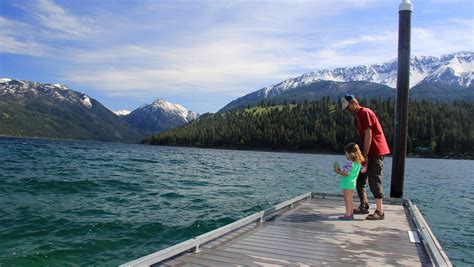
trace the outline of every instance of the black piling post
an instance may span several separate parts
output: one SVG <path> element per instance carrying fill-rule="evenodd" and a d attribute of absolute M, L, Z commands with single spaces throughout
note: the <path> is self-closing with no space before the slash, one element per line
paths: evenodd
<path fill-rule="evenodd" d="M 411 22 L 412 4 L 410 0 L 403 0 L 399 7 L 399 28 L 398 51 L 397 91 L 396 106 L 394 133 L 393 158 L 392 168 L 391 185 L 390 197 L 397 198 L 401 198 L 403 195 L 403 189 L 405 168 L 405 164 L 407 141 L 408 102 L 408 98 L 410 71 L 410 50 L 411 28 Z"/>

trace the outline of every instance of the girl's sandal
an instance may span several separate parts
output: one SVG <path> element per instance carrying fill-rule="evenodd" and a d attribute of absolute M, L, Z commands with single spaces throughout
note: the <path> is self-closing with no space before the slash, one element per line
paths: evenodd
<path fill-rule="evenodd" d="M 340 217 L 339 215 L 338 220 L 352 220 L 354 219 L 353 215 L 349 216 L 345 215 L 341 216 Z"/>

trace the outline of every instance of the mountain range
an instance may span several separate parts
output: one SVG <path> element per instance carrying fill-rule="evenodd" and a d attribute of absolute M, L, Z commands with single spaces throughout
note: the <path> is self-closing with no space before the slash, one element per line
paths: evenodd
<path fill-rule="evenodd" d="M 15 136 L 72 139 L 93 140 L 123 142 L 139 142 L 145 135 L 171 129 L 182 125 L 197 117 L 197 113 L 189 111 L 181 105 L 173 104 L 162 99 L 158 99 L 151 104 L 140 107 L 125 116 L 119 116 L 105 107 L 98 101 L 85 94 L 70 89 L 65 85 L 16 80 L 7 78 L 0 78 L 0 135 Z"/>
<path fill-rule="evenodd" d="M 159 98 L 130 112 L 126 111 L 117 112 L 120 116 L 109 110 L 98 101 L 85 94 L 72 90 L 64 85 L 0 78 L 0 135 L 76 139 L 84 139 L 125 142 L 135 142 L 147 135 L 172 129 L 184 125 L 197 118 L 199 114 L 188 110 L 184 107 Z M 352 93 L 358 97 L 369 98 L 386 98 L 395 96 L 397 61 L 393 60 L 386 63 L 345 68 L 327 69 L 311 72 L 250 93 L 231 102 L 221 109 L 220 112 L 251 106 L 255 106 L 262 102 L 282 103 L 292 101 L 300 102 L 318 100 L 324 97 L 337 98 L 347 93 Z M 474 84 L 472 83 L 474 68 L 472 60 L 473 52 L 460 52 L 438 57 L 411 57 L 410 97 L 415 98 L 440 101 L 457 99 L 474 100 Z"/>
<path fill-rule="evenodd" d="M 361 97 L 383 97 L 395 95 L 398 63 L 396 59 L 382 64 L 364 65 L 346 68 L 324 69 L 307 73 L 295 78 L 291 78 L 271 86 L 266 87 L 248 94 L 231 102 L 221 109 L 221 113 L 232 109 L 245 107 L 249 105 L 253 106 L 262 101 L 279 101 L 283 98 L 290 100 L 304 99 L 298 92 L 304 92 L 305 96 L 312 95 L 316 98 L 306 98 L 306 100 L 316 100 L 322 96 L 339 97 L 343 94 L 349 92 Z M 473 52 L 458 52 L 437 57 L 431 56 L 412 56 L 410 60 L 410 93 L 413 98 L 419 98 L 435 100 L 474 99 L 474 86 L 472 82 L 474 75 Z M 369 85 L 369 82 L 380 86 Z M 369 86 L 370 94 L 366 95 Z M 392 92 L 388 93 L 390 88 Z"/>
<path fill-rule="evenodd" d="M 142 137 L 137 129 L 133 129 L 126 123 L 96 100 L 85 94 L 71 90 L 64 85 L 56 84 L 43 84 L 35 82 L 15 80 L 4 78 L 0 80 L 0 135 L 38 137 L 45 137 L 69 139 L 97 140 L 106 141 L 131 142 L 137 141 Z"/>

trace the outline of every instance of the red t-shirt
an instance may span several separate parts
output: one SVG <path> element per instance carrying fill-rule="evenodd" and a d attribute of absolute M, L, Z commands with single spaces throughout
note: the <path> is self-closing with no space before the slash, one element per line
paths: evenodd
<path fill-rule="evenodd" d="M 382 156 L 390 153 L 382 128 L 374 112 L 367 108 L 364 107 L 356 113 L 355 120 L 355 124 L 362 142 L 363 147 L 365 136 L 365 130 L 370 127 L 372 132 L 372 138 L 370 147 L 368 155 L 369 157 L 378 156 Z"/>

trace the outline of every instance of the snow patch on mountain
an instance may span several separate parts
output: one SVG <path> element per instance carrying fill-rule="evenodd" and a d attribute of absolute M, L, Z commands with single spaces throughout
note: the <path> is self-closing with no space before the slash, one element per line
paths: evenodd
<path fill-rule="evenodd" d="M 472 60 L 472 53 L 471 55 L 464 53 L 460 53 L 455 56 L 446 56 L 444 62 L 432 73 L 425 79 L 428 81 L 438 81 L 449 84 L 456 83 L 464 87 L 469 87 L 474 77 L 473 71 L 474 69 L 474 63 Z"/>
<path fill-rule="evenodd" d="M 123 109 L 123 110 L 114 111 L 115 114 L 119 116 L 125 116 L 131 113 L 131 111 Z"/>
<path fill-rule="evenodd" d="M 67 86 L 60 84 L 52 84 L 52 86 L 58 89 L 65 90 L 70 90 Z"/>
<path fill-rule="evenodd" d="M 84 97 L 81 101 L 85 107 L 89 108 L 89 110 L 92 106 L 92 104 L 89 97 L 86 95 L 84 95 Z"/>

